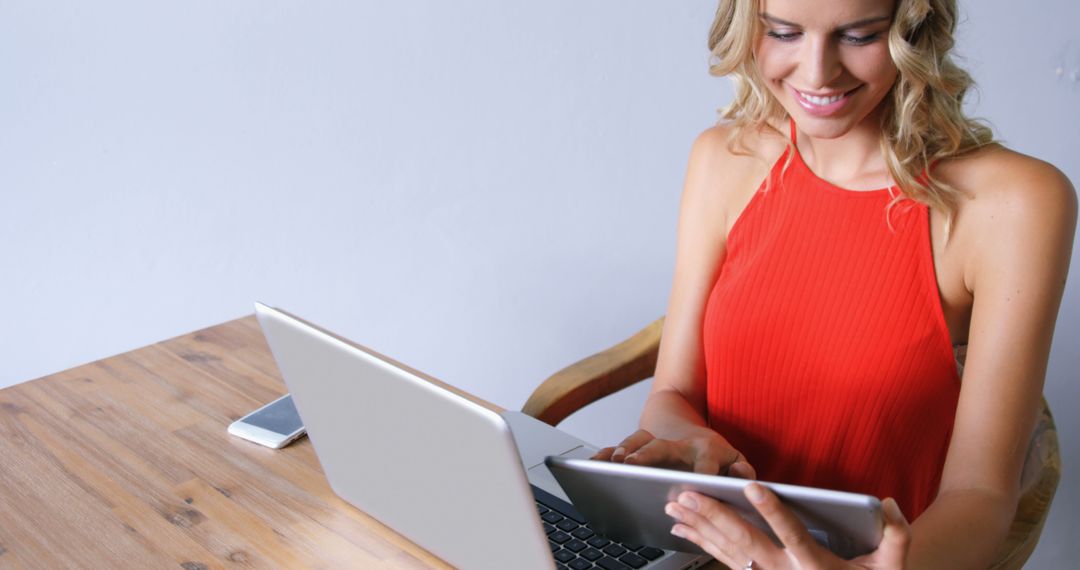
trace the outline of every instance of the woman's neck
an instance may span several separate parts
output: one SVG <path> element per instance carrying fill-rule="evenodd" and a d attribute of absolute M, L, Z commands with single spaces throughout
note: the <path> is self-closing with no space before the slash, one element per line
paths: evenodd
<path fill-rule="evenodd" d="M 873 189 L 889 187 L 894 184 L 880 150 L 880 130 L 877 126 L 877 121 L 865 121 L 840 137 L 833 139 L 814 138 L 805 133 L 797 132 L 797 141 L 798 149 L 804 161 L 817 176 L 841 187 L 855 189 Z"/>

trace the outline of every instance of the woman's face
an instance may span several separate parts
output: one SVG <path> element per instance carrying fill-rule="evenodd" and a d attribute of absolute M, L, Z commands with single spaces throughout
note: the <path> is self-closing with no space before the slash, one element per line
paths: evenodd
<path fill-rule="evenodd" d="M 893 12 L 893 0 L 760 0 L 761 33 L 754 50 L 758 70 L 767 87 L 804 132 L 817 138 L 837 138 L 869 118 L 876 119 L 876 111 L 896 80 L 897 70 L 890 56 L 887 39 Z"/>

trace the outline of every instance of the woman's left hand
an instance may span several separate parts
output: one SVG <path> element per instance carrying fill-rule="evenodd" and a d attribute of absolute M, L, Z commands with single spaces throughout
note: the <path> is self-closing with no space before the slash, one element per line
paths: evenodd
<path fill-rule="evenodd" d="M 841 559 L 815 541 L 801 521 L 768 489 L 754 482 L 745 486 L 744 493 L 771 528 L 783 546 L 776 546 L 766 533 L 742 519 L 733 509 L 715 499 L 692 492 L 681 492 L 677 502 L 668 503 L 665 511 L 677 521 L 671 532 L 698 545 L 711 555 L 733 569 L 874 569 L 904 570 L 911 537 L 910 527 L 892 498 L 883 501 L 885 525 L 883 540 L 874 552 L 849 561 Z"/>

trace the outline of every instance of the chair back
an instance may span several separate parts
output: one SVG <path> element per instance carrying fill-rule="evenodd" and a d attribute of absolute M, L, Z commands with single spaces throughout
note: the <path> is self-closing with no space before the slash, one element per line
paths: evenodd
<path fill-rule="evenodd" d="M 1041 535 L 1061 474 L 1061 461 L 1056 429 L 1050 409 L 1044 397 L 1041 413 L 1030 441 L 1021 476 L 1021 497 L 1006 541 L 999 549 L 995 561 L 989 568 L 993 570 L 1020 570 L 1031 555 Z"/>

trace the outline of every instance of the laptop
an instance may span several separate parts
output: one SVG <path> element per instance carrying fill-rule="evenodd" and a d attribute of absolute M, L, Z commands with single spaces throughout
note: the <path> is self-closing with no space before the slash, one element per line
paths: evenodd
<path fill-rule="evenodd" d="M 649 570 L 693 569 L 712 560 L 708 557 L 610 541 L 596 534 L 571 504 L 543 462 L 548 455 L 586 459 L 598 448 L 519 412 L 496 413 L 448 385 L 278 309 L 256 303 L 256 315 L 330 485 L 338 496 L 453 566 L 465 569 L 604 569 L 645 568 Z"/>

